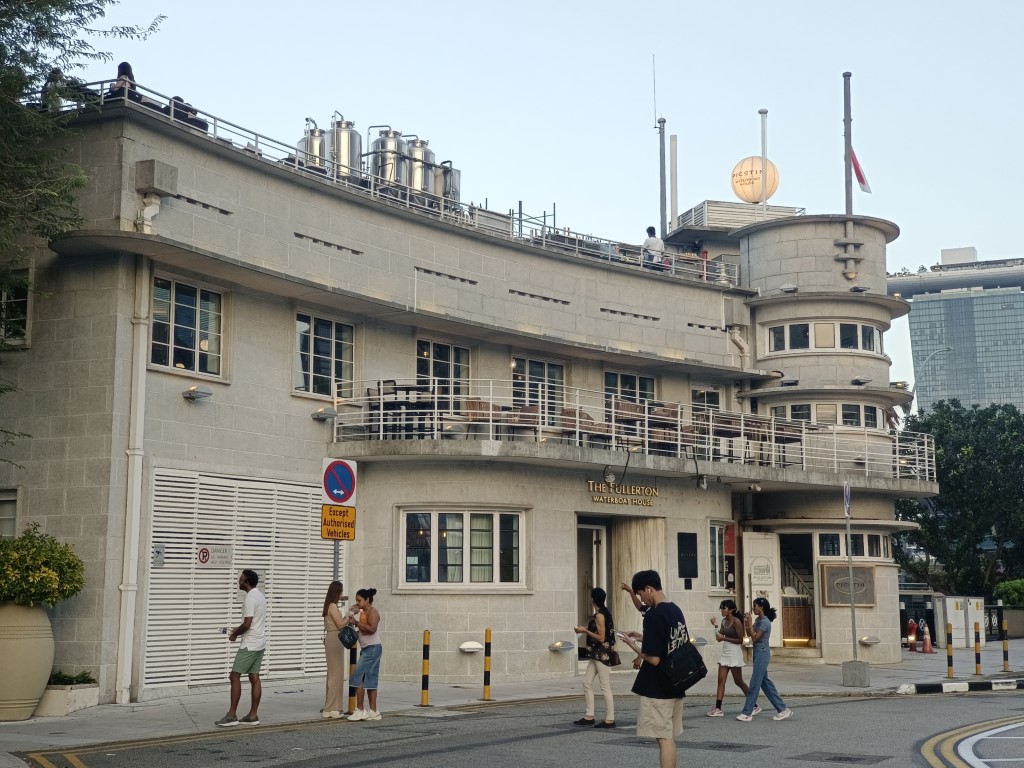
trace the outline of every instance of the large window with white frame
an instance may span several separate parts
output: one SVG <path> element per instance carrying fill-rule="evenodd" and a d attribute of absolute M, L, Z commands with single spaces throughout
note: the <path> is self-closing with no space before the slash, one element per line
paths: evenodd
<path fill-rule="evenodd" d="M 354 377 L 354 328 L 350 325 L 299 311 L 296 315 L 296 365 L 293 374 L 293 389 L 298 392 L 329 396 L 334 396 L 334 386 L 338 387 L 337 396 L 342 397 L 351 397 Z"/>
<path fill-rule="evenodd" d="M 850 533 L 849 539 L 845 533 L 823 533 L 817 533 L 818 539 L 818 551 L 820 557 L 842 557 L 891 559 L 891 544 L 889 535 L 877 534 Z"/>
<path fill-rule="evenodd" d="M 513 357 L 512 383 L 513 403 L 516 407 L 537 405 L 546 421 L 551 422 L 560 412 L 564 404 L 565 392 L 565 366 L 559 363 L 522 357 Z"/>
<path fill-rule="evenodd" d="M 29 274 L 27 269 L 15 269 L 4 273 L 5 283 L 0 289 L 0 339 L 4 346 L 21 346 L 27 341 L 28 325 L 29 290 L 28 286 Z"/>
<path fill-rule="evenodd" d="M 419 381 L 427 382 L 433 380 L 437 386 L 439 394 L 459 397 L 468 394 L 470 377 L 470 349 L 442 342 L 420 339 L 417 343 L 416 376 Z"/>
<path fill-rule="evenodd" d="M 465 510 L 426 509 L 412 510 L 402 511 L 402 527 L 404 542 L 401 554 L 404 563 L 402 584 L 408 586 L 425 585 L 466 586 L 523 586 L 521 538 L 523 512 L 514 510 L 469 509 Z"/>
<path fill-rule="evenodd" d="M 150 362 L 154 365 L 218 376 L 222 373 L 223 299 L 220 293 L 168 278 L 154 276 L 152 299 L 151 355 Z"/>
<path fill-rule="evenodd" d="M 619 398 L 631 402 L 639 403 L 654 400 L 655 382 L 654 377 L 628 373 L 622 373 L 606 371 L 604 375 L 604 392 L 606 399 Z"/>
<path fill-rule="evenodd" d="M 16 532 L 17 502 L 17 491 L 12 489 L 2 489 L 0 492 L 0 538 L 7 537 L 13 537 Z"/>

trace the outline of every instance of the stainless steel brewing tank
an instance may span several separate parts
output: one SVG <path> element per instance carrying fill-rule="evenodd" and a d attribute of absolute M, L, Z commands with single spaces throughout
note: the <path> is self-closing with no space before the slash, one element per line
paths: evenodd
<path fill-rule="evenodd" d="M 450 161 L 443 161 L 437 168 L 435 179 L 435 189 L 438 194 L 451 201 L 458 202 L 460 197 L 461 172 L 453 168 Z"/>
<path fill-rule="evenodd" d="M 409 187 L 416 192 L 424 192 L 430 194 L 434 193 L 434 153 L 429 149 L 427 140 L 417 138 L 408 143 Z"/>
<path fill-rule="evenodd" d="M 323 129 L 313 128 L 305 130 L 305 136 L 297 143 L 298 159 L 307 166 L 319 168 L 325 168 L 327 158 L 326 133 Z"/>
<path fill-rule="evenodd" d="M 371 143 L 371 172 L 373 176 L 377 177 L 378 183 L 384 186 L 408 186 L 408 175 L 407 144 L 401 137 L 401 133 L 390 129 L 380 130 L 379 137 Z"/>
<path fill-rule="evenodd" d="M 362 137 L 355 129 L 355 122 L 344 120 L 334 121 L 331 128 L 327 133 L 327 157 L 333 165 L 333 173 L 338 178 L 347 178 L 354 179 L 361 178 L 362 158 Z"/>

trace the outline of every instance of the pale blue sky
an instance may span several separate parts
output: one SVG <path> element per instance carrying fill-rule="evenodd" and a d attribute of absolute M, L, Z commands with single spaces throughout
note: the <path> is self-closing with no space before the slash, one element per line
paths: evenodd
<path fill-rule="evenodd" d="M 658 149 L 652 81 L 652 54 L 657 64 L 657 114 L 679 138 L 679 206 L 682 211 L 706 199 L 731 201 L 730 170 L 743 157 L 760 153 L 759 107 L 768 108 L 768 155 L 779 168 L 781 183 L 771 202 L 823 213 L 843 213 L 843 71 L 852 71 L 853 142 L 874 194 L 855 192 L 854 212 L 892 220 L 903 233 L 889 248 L 889 271 L 937 263 L 941 248 L 975 245 L 982 260 L 1020 255 L 1005 223 L 1017 220 L 1021 189 L 1006 160 L 1021 131 L 1019 35 L 1024 25 L 1024 4 L 1006 0 L 965 6 L 962 2 L 702 2 L 521 1 L 514 4 L 393 0 L 387 4 L 285 3 L 262 0 L 126 0 L 107 15 L 108 24 L 148 23 L 159 12 L 168 16 L 159 33 L 147 42 L 97 41 L 116 58 L 77 74 L 91 80 L 114 77 L 117 60 L 130 60 L 139 83 L 167 95 L 181 95 L 198 108 L 290 144 L 301 138 L 307 115 L 326 128 L 335 109 L 362 130 L 379 123 L 428 139 L 436 155 L 462 171 L 463 198 L 503 212 L 523 202 L 525 212 L 539 214 L 557 204 L 559 226 L 616 240 L 641 242 L 645 226 L 658 223 Z M 887 339 L 894 380 L 913 379 L 904 319 Z"/>

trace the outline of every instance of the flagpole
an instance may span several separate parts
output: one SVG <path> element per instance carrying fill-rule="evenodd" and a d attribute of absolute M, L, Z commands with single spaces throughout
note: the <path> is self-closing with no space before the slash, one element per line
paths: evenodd
<path fill-rule="evenodd" d="M 852 72 L 843 72 L 844 86 L 844 153 L 845 175 L 845 211 L 847 216 L 853 216 L 853 208 L 852 187 L 853 183 L 852 160 L 852 139 L 851 132 L 852 128 L 851 105 L 851 80 Z"/>
<path fill-rule="evenodd" d="M 766 220 L 767 216 L 766 212 L 767 198 L 766 186 L 767 180 L 767 130 L 766 123 L 768 110 L 764 108 L 758 110 L 761 120 L 761 186 L 762 220 Z"/>

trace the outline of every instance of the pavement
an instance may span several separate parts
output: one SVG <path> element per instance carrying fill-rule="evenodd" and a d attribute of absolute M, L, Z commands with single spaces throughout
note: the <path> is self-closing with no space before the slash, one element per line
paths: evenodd
<path fill-rule="evenodd" d="M 1004 671 L 1002 643 L 990 642 L 981 650 L 981 675 L 977 675 L 973 650 L 954 649 L 953 678 L 947 678 L 947 655 L 941 648 L 934 654 L 910 653 L 904 648 L 901 661 L 887 665 L 870 665 L 868 687 L 844 687 L 842 665 L 786 658 L 776 651 L 768 671 L 785 700 L 811 696 L 844 696 L 853 697 L 1024 688 L 1024 639 L 1008 640 L 1009 673 Z M 12 754 L 51 751 L 102 743 L 183 735 L 217 730 L 214 722 L 226 712 L 228 699 L 227 685 L 223 689 L 127 704 L 103 704 L 59 717 L 37 718 L 15 722 L 0 722 L 0 768 L 24 768 L 27 764 Z M 421 708 L 421 682 L 381 682 L 378 706 L 383 715 L 401 713 L 422 716 L 443 716 L 446 709 L 484 706 L 482 676 L 480 686 L 431 684 L 428 691 L 429 708 Z M 320 719 L 325 692 L 322 677 L 289 683 L 264 682 L 260 713 L 261 723 L 279 725 Z M 497 703 L 582 696 L 582 678 L 491 684 L 490 699 Z M 611 672 L 612 685 L 615 696 L 628 696 L 635 676 L 629 664 L 624 664 Z M 714 695 L 717 677 L 713 667 L 708 676 L 687 693 L 707 706 Z M 739 692 L 730 680 L 726 689 L 726 709 L 739 711 Z M 244 680 L 239 716 L 247 711 L 249 695 L 248 685 Z"/>

